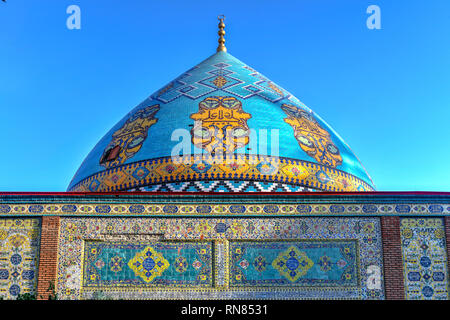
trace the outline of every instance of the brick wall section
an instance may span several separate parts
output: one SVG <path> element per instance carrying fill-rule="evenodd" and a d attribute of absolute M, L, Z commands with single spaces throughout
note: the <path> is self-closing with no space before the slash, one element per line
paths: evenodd
<path fill-rule="evenodd" d="M 40 247 L 39 265 L 38 274 L 37 296 L 39 300 L 47 300 L 50 293 L 47 291 L 49 287 L 49 281 L 56 285 L 57 273 L 58 242 L 59 235 L 60 216 L 44 216 L 42 219 L 42 223 Z"/>
<path fill-rule="evenodd" d="M 446 239 L 447 258 L 447 263 L 448 273 L 450 276 L 450 216 L 445 216 L 444 220 L 444 224 Z"/>
<path fill-rule="evenodd" d="M 404 300 L 405 298 L 404 280 L 403 273 L 403 264 L 401 244 L 400 225 L 400 218 L 398 217 L 381 217 L 381 227 L 383 247 L 384 282 L 385 286 L 386 299 L 391 300 Z"/>

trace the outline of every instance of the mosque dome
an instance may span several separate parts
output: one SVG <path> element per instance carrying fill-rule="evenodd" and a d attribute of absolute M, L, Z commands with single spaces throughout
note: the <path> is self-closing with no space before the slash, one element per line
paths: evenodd
<path fill-rule="evenodd" d="M 94 192 L 123 191 L 147 191 L 170 192 L 182 191 L 205 192 L 265 192 L 322 191 L 374 191 L 373 182 L 358 159 L 339 135 L 315 113 L 287 91 L 228 53 L 224 46 L 224 24 L 221 20 L 219 46 L 216 53 L 183 74 L 143 101 L 114 126 L 97 144 L 85 159 L 71 181 L 67 191 Z"/>

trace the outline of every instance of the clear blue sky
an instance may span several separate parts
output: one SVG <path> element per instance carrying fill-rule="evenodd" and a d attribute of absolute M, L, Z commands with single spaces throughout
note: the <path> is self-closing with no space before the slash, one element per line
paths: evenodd
<path fill-rule="evenodd" d="M 229 52 L 292 93 L 329 123 L 346 141 L 371 175 L 378 189 L 384 191 L 408 190 L 450 191 L 450 0 L 344 0 L 249 0 L 245 1 L 177 0 L 124 1 L 110 0 L 8 0 L 0 6 L 0 191 L 65 191 L 73 175 L 87 154 L 104 134 L 129 111 L 153 92 L 215 52 L 217 44 L 217 14 L 226 14 L 227 47 Z M 81 30 L 69 30 L 66 26 L 66 7 L 76 3 L 81 9 Z M 373 3 L 381 8 L 381 30 L 369 30 L 366 26 L 366 9 Z"/>

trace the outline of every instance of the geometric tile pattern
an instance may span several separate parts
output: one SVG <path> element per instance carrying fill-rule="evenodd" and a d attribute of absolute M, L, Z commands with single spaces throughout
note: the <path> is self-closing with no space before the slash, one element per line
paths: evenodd
<path fill-rule="evenodd" d="M 257 96 L 266 100 L 274 103 L 285 98 L 289 99 L 292 95 L 282 89 L 253 69 L 247 66 L 242 67 L 248 71 L 250 76 L 255 77 L 254 82 L 249 84 L 233 76 L 233 74 L 240 75 L 228 68 L 232 65 L 221 62 L 211 66 L 211 70 L 205 72 L 206 78 L 194 79 L 195 75 L 194 71 L 200 67 L 197 66 L 192 68 L 170 83 L 153 95 L 151 97 L 164 103 L 169 103 L 182 96 L 194 100 L 210 95 L 219 91 L 234 95 L 242 99 L 246 99 Z"/>
<path fill-rule="evenodd" d="M 406 295 L 406 299 L 417 300 L 415 299 L 428 300 L 449 299 L 448 286 L 448 278 L 447 257 L 445 239 L 444 223 L 442 218 L 401 218 L 401 233 L 404 275 Z"/>
<path fill-rule="evenodd" d="M 0 219 L 0 296 L 4 299 L 14 299 L 20 294 L 28 293 L 33 294 L 36 292 L 38 264 L 40 233 L 40 219 L 17 219 Z"/>
<path fill-rule="evenodd" d="M 329 191 L 373 191 L 372 187 L 357 177 L 348 173 L 316 163 L 300 160 L 277 157 L 234 154 L 230 161 L 201 155 L 187 156 L 177 163 L 170 157 L 165 157 L 140 161 L 104 170 L 86 178 L 71 187 L 68 191 L 91 192 L 103 192 L 127 190 L 165 182 L 180 183 L 191 181 L 199 181 L 234 180 L 262 182 L 275 182 Z"/>
<path fill-rule="evenodd" d="M 138 191 L 163 192 L 316 192 L 321 190 L 294 185 L 279 183 L 251 181 L 241 181 L 237 180 L 233 181 L 225 180 L 218 180 L 214 181 L 192 181 L 176 183 L 166 183 L 153 185 L 126 190 L 132 192 Z"/>
<path fill-rule="evenodd" d="M 67 299 L 88 298 L 100 290 L 108 293 L 112 298 L 167 299 L 281 299 L 322 299 L 326 298 L 345 299 L 384 299 L 380 220 L 376 218 L 321 218 L 317 217 L 279 218 L 126 218 L 74 218 L 62 218 L 60 226 L 57 281 L 58 298 Z M 184 249 L 177 250 L 184 244 L 195 246 L 216 242 L 211 273 L 215 280 L 203 286 L 193 275 L 200 266 L 196 259 L 203 265 L 197 254 L 188 255 Z M 153 261 L 162 261 L 158 273 L 151 279 L 155 265 L 149 261 L 144 264 L 150 246 L 157 255 Z M 239 283 L 232 279 L 236 263 L 243 271 L 248 283 Z M 245 247 L 245 259 L 235 260 L 230 256 L 233 246 Z M 95 257 L 86 257 L 86 250 L 103 247 L 108 250 L 95 253 Z M 377 270 L 379 286 L 370 286 L 373 270 Z M 249 283 L 257 279 L 262 282 L 279 281 L 266 286 Z M 177 249 L 163 250 L 159 247 L 166 244 Z M 134 271 L 129 262 L 134 260 L 139 262 Z M 177 287 L 175 279 L 186 281 Z M 97 273 L 98 267 L 108 272 L 104 274 Z M 90 279 L 90 274 L 96 274 L 100 278 Z M 142 277 L 144 268 L 151 273 Z M 155 283 L 167 283 L 163 289 Z M 83 267 L 89 266 L 89 272 L 83 272 Z M 256 276 L 263 275 L 262 280 Z"/>

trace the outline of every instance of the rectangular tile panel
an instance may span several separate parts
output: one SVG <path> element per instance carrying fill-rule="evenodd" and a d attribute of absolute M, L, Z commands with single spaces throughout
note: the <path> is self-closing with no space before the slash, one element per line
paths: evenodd
<path fill-rule="evenodd" d="M 85 244 L 84 255 L 83 287 L 123 287 L 174 286 L 187 286 L 208 287 L 212 285 L 212 242 L 166 242 L 162 241 L 154 242 L 110 242 L 88 241 Z"/>
<path fill-rule="evenodd" d="M 291 241 L 236 241 L 230 242 L 230 286 L 310 286 L 345 287 L 358 286 L 359 282 L 358 267 L 358 249 L 356 240 L 295 240 Z"/>
<path fill-rule="evenodd" d="M 403 218 L 400 225 L 403 257 L 403 266 L 405 283 L 406 299 L 424 300 L 448 299 L 448 283 L 447 254 L 446 249 L 444 223 L 442 218 Z"/>
<path fill-rule="evenodd" d="M 39 245 L 41 226 L 41 220 L 37 218 L 33 219 L 24 219 L 17 218 L 13 219 L 0 219 L 0 298 L 7 299 L 16 299 L 18 295 L 29 294 L 34 295 L 36 291 L 39 251 Z"/>

